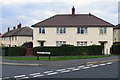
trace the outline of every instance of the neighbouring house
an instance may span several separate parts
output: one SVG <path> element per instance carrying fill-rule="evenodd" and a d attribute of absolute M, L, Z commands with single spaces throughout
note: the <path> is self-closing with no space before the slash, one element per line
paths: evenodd
<path fill-rule="evenodd" d="M 21 23 L 17 25 L 17 30 L 15 26 L 14 25 L 13 30 L 9 30 L 11 29 L 8 27 L 8 31 L 2 35 L 2 45 L 5 46 L 21 46 L 25 43 L 28 42 L 32 42 L 33 38 L 33 30 L 29 27 L 21 27 Z"/>
<path fill-rule="evenodd" d="M 2 34 L 0 32 L 0 47 L 2 44 Z"/>
<path fill-rule="evenodd" d="M 113 42 L 116 43 L 120 43 L 120 24 L 117 24 L 119 25 L 115 25 L 117 26 L 112 29 L 114 29 L 114 33 L 112 34 L 114 35 L 113 38 L 114 36 Z"/>
<path fill-rule="evenodd" d="M 104 54 L 110 54 L 110 47 L 112 46 L 113 42 L 113 27 L 115 26 L 110 23 L 89 13 L 90 14 L 75 14 L 75 9 L 73 6 L 72 10 L 72 14 L 59 14 L 42 21 L 37 23 L 33 25 L 32 24 L 33 30 L 33 37 L 34 37 L 33 41 L 33 45 L 34 47 L 39 46 L 61 46 L 63 44 L 70 44 L 76 46 L 81 46 L 98 45 L 103 45 L 104 48 L 103 53 Z"/>

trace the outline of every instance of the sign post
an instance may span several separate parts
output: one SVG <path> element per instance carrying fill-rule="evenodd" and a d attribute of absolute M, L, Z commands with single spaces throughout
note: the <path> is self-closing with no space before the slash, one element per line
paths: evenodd
<path fill-rule="evenodd" d="M 37 52 L 37 60 L 39 60 L 39 55 L 49 55 L 49 61 L 50 59 L 50 52 Z"/>

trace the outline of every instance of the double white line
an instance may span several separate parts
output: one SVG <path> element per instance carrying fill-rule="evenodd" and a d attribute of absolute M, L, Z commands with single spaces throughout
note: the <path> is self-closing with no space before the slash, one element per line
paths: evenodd
<path fill-rule="evenodd" d="M 25 79 L 26 78 L 30 78 L 28 77 L 24 77 L 27 75 L 20 75 L 18 76 L 14 76 L 14 78 Z"/>
<path fill-rule="evenodd" d="M 44 76 L 44 74 L 38 73 L 34 73 L 29 75 L 32 75 L 30 76 L 37 77 Z"/>
<path fill-rule="evenodd" d="M 49 75 L 53 75 L 58 73 L 59 72 L 47 71 L 43 73 L 45 73 L 45 74 Z"/>

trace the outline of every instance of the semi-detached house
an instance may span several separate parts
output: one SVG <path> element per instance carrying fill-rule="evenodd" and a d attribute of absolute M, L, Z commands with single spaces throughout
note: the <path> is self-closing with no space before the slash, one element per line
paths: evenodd
<path fill-rule="evenodd" d="M 17 28 L 15 27 L 13 27 L 13 30 L 9 30 L 11 29 L 8 27 L 8 31 L 3 34 L 2 37 L 2 46 L 21 46 L 25 43 L 28 42 L 32 42 L 33 38 L 33 30 L 29 27 L 21 27 L 21 24 L 18 24 Z"/>
<path fill-rule="evenodd" d="M 114 37 L 113 42 L 116 43 L 120 43 L 120 24 L 117 24 L 119 25 L 115 25 L 117 26 L 113 28 L 114 30 L 114 36 L 113 34 Z"/>
<path fill-rule="evenodd" d="M 33 42 L 33 46 L 61 46 L 63 44 L 70 44 L 76 46 L 81 46 L 98 45 L 103 45 L 104 49 L 104 54 L 110 54 L 110 47 L 112 46 L 113 42 L 113 29 L 114 25 L 93 15 L 89 13 L 90 14 L 75 14 L 75 9 L 73 6 L 72 10 L 72 14 L 59 14 L 42 21 L 37 23 L 33 25 L 32 24 L 33 30 L 33 38 L 34 36 Z"/>

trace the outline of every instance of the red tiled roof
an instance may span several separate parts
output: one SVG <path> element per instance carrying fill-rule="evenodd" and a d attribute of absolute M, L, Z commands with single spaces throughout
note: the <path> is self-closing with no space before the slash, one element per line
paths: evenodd
<path fill-rule="evenodd" d="M 33 30 L 31 28 L 27 27 L 23 27 L 18 29 L 12 30 L 10 30 L 10 31 L 3 34 L 2 37 L 6 37 L 15 36 L 33 36 Z"/>
<path fill-rule="evenodd" d="M 77 26 L 75 27 L 80 26 L 89 26 L 96 27 L 94 26 L 100 27 L 98 26 L 111 27 L 115 26 L 110 23 L 95 16 L 91 14 L 75 14 L 73 17 L 72 14 L 64 14 L 62 15 L 56 15 L 45 20 L 37 23 L 31 26 L 33 27 L 37 27 L 41 26 L 48 27 L 61 26 L 72 27 L 70 26 L 74 27 Z"/>
<path fill-rule="evenodd" d="M 1 37 L 6 35 L 7 34 L 9 33 L 7 32 L 6 32 L 2 34 Z"/>

